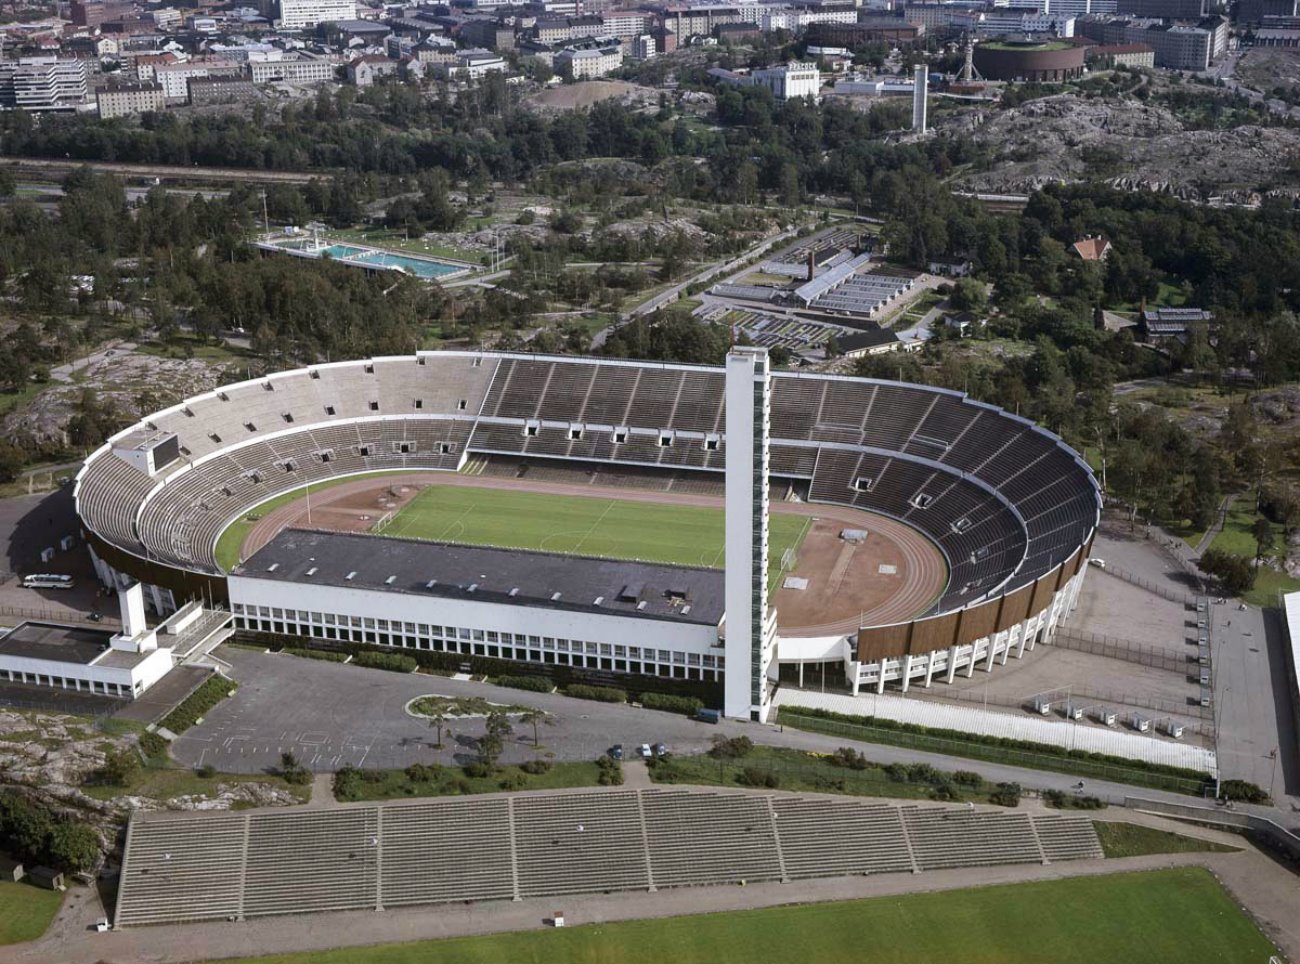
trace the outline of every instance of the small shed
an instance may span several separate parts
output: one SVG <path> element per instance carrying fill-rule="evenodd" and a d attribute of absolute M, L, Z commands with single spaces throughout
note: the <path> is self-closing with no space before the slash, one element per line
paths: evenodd
<path fill-rule="evenodd" d="M 22 863 L 4 855 L 0 855 L 0 880 L 17 882 L 22 880 L 25 875 L 24 867 Z"/>
<path fill-rule="evenodd" d="M 29 879 L 32 884 L 50 890 L 66 890 L 63 873 L 52 868 L 40 866 L 30 869 Z"/>

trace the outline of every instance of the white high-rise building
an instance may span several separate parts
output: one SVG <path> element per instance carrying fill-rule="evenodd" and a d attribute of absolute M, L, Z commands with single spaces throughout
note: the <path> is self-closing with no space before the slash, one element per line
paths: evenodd
<path fill-rule="evenodd" d="M 334 23 L 356 19 L 357 14 L 355 0 L 279 0 L 280 14 L 280 25 L 285 28 L 296 29 L 311 27 L 321 23 Z"/>
<path fill-rule="evenodd" d="M 928 64 L 917 64 L 914 70 L 913 108 L 912 123 L 913 130 L 918 133 L 925 133 L 927 129 Z"/>
<path fill-rule="evenodd" d="M 768 608 L 768 502 L 770 394 L 770 368 L 767 350 L 759 347 L 737 347 L 726 358 L 725 405 L 726 437 L 725 506 L 725 638 L 724 713 L 727 717 L 766 721 L 770 707 L 772 686 L 769 677 L 776 651 L 776 612 Z"/>
<path fill-rule="evenodd" d="M 85 62 L 77 59 L 62 59 L 55 57 L 33 57 L 11 62 L 0 63 L 0 107 L 28 111 L 66 111 L 75 110 L 87 101 L 87 76 Z"/>

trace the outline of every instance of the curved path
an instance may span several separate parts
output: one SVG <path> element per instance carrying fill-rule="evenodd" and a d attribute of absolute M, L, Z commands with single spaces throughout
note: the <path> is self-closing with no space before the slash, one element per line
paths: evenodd
<path fill-rule="evenodd" d="M 886 625 L 911 619 L 926 611 L 945 589 L 948 575 L 946 560 L 934 544 L 919 531 L 895 519 L 851 507 L 822 503 L 772 502 L 771 512 L 835 521 L 849 528 L 864 528 L 895 546 L 902 557 L 902 585 L 886 598 L 847 617 L 842 606 L 824 622 L 805 623 L 797 626 L 780 625 L 782 635 L 812 637 L 849 634 L 866 625 Z M 426 470 L 360 478 L 321 490 L 314 505 L 320 507 L 378 489 L 396 485 L 419 489 L 432 485 L 513 490 L 565 496 L 596 497 L 614 500 L 718 508 L 725 506 L 721 496 L 614 488 L 587 484 L 559 483 L 435 472 Z M 306 511 L 301 498 L 268 512 L 250 531 L 241 548 L 240 558 L 247 558 L 267 543 L 284 528 L 306 525 Z"/>

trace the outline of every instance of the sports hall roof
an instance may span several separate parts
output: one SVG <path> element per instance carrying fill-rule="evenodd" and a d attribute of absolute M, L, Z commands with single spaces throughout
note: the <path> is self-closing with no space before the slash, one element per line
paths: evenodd
<path fill-rule="evenodd" d="M 717 626 L 724 615 L 724 573 L 720 570 L 375 536 L 287 528 L 232 572 L 232 576 L 302 585 L 310 584 L 624 616 Z"/>

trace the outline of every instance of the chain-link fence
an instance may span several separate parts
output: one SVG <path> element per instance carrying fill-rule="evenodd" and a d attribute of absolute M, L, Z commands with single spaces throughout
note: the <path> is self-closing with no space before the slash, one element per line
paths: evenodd
<path fill-rule="evenodd" d="M 1066 628 L 1058 628 L 1055 634 L 1043 642 L 1047 645 L 1123 661 L 1185 675 L 1191 672 L 1193 664 L 1186 654 L 1138 643 L 1134 641 Z"/>

